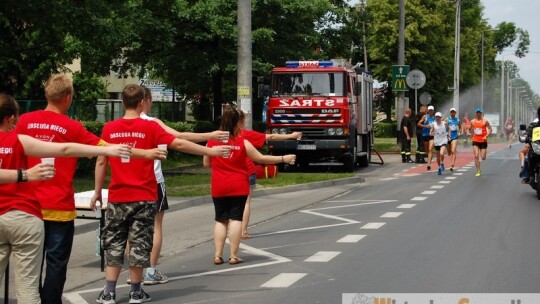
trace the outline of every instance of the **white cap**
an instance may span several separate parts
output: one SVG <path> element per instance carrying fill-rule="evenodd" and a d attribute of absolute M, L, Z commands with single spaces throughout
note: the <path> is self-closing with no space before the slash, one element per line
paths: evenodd
<path fill-rule="evenodd" d="M 435 117 L 442 117 L 442 116 L 441 112 L 436 112 L 435 115 Z"/>
<path fill-rule="evenodd" d="M 428 110 L 434 110 L 434 107 L 432 106 L 428 106 Z"/>
<path fill-rule="evenodd" d="M 455 111 L 453 112 L 457 112 L 455 108 L 451 108 L 450 111 L 450 112 Z"/>

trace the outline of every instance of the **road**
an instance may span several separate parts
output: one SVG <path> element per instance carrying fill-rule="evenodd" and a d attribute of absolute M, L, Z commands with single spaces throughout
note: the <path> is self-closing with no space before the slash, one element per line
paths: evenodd
<path fill-rule="evenodd" d="M 533 293 L 539 290 L 540 260 L 537 256 L 540 249 L 536 237 L 540 229 L 540 203 L 531 187 L 519 183 L 518 143 L 511 149 L 501 144 L 488 147 L 488 159 L 482 162 L 483 175 L 476 178 L 471 150 L 462 147 L 455 172 L 447 170 L 439 177 L 435 170 L 427 172 L 424 165 L 400 163 L 399 156 L 384 156 L 385 166 L 373 165 L 357 172 L 366 182 L 256 197 L 253 204 L 254 226 L 249 230 L 255 237 L 242 243 L 240 255 L 246 263 L 232 266 L 227 264 L 216 266 L 212 264 L 212 206 L 204 204 L 167 214 L 164 253 L 159 268 L 171 278 L 168 284 L 144 287 L 155 303 L 341 303 L 343 293 Z M 78 235 L 66 295 L 67 303 L 93 303 L 104 283 L 96 258 L 91 254 L 96 233 L 89 232 Z M 117 303 L 127 303 L 129 289 L 124 272 L 118 287 Z"/>

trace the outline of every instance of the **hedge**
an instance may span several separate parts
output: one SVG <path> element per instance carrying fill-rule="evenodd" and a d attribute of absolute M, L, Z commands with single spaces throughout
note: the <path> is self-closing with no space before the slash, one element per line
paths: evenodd
<path fill-rule="evenodd" d="M 396 137 L 397 135 L 397 123 L 395 122 L 379 122 L 374 124 L 373 129 L 374 135 L 375 137 L 384 138 L 389 138 Z"/>

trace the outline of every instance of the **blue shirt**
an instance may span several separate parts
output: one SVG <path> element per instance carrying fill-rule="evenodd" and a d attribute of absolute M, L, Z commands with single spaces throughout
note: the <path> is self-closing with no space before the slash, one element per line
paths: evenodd
<path fill-rule="evenodd" d="M 426 115 L 426 118 L 423 124 L 424 126 L 423 130 L 422 131 L 422 136 L 426 137 L 430 136 L 430 123 L 431 125 L 434 121 L 435 123 L 435 117 L 428 114 L 424 114 Z"/>
<path fill-rule="evenodd" d="M 450 139 L 454 140 L 458 138 L 459 124 L 459 118 L 455 117 L 453 119 L 450 115 L 447 119 L 448 120 L 448 124 Z"/>

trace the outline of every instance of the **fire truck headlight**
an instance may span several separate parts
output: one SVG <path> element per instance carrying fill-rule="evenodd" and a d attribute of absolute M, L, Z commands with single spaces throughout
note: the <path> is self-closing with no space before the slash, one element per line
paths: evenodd
<path fill-rule="evenodd" d="M 280 131 L 276 128 L 274 128 L 271 130 L 272 134 L 278 134 L 279 132 Z"/>
<path fill-rule="evenodd" d="M 336 131 L 336 135 L 340 136 L 343 135 L 343 129 L 341 128 L 337 128 Z"/>
<path fill-rule="evenodd" d="M 329 128 L 328 131 L 328 135 L 331 135 L 332 136 L 336 134 L 336 132 L 334 128 Z"/>
<path fill-rule="evenodd" d="M 279 133 L 285 135 L 283 134 L 287 134 L 287 129 L 283 128 L 282 127 L 279 131 Z"/>

